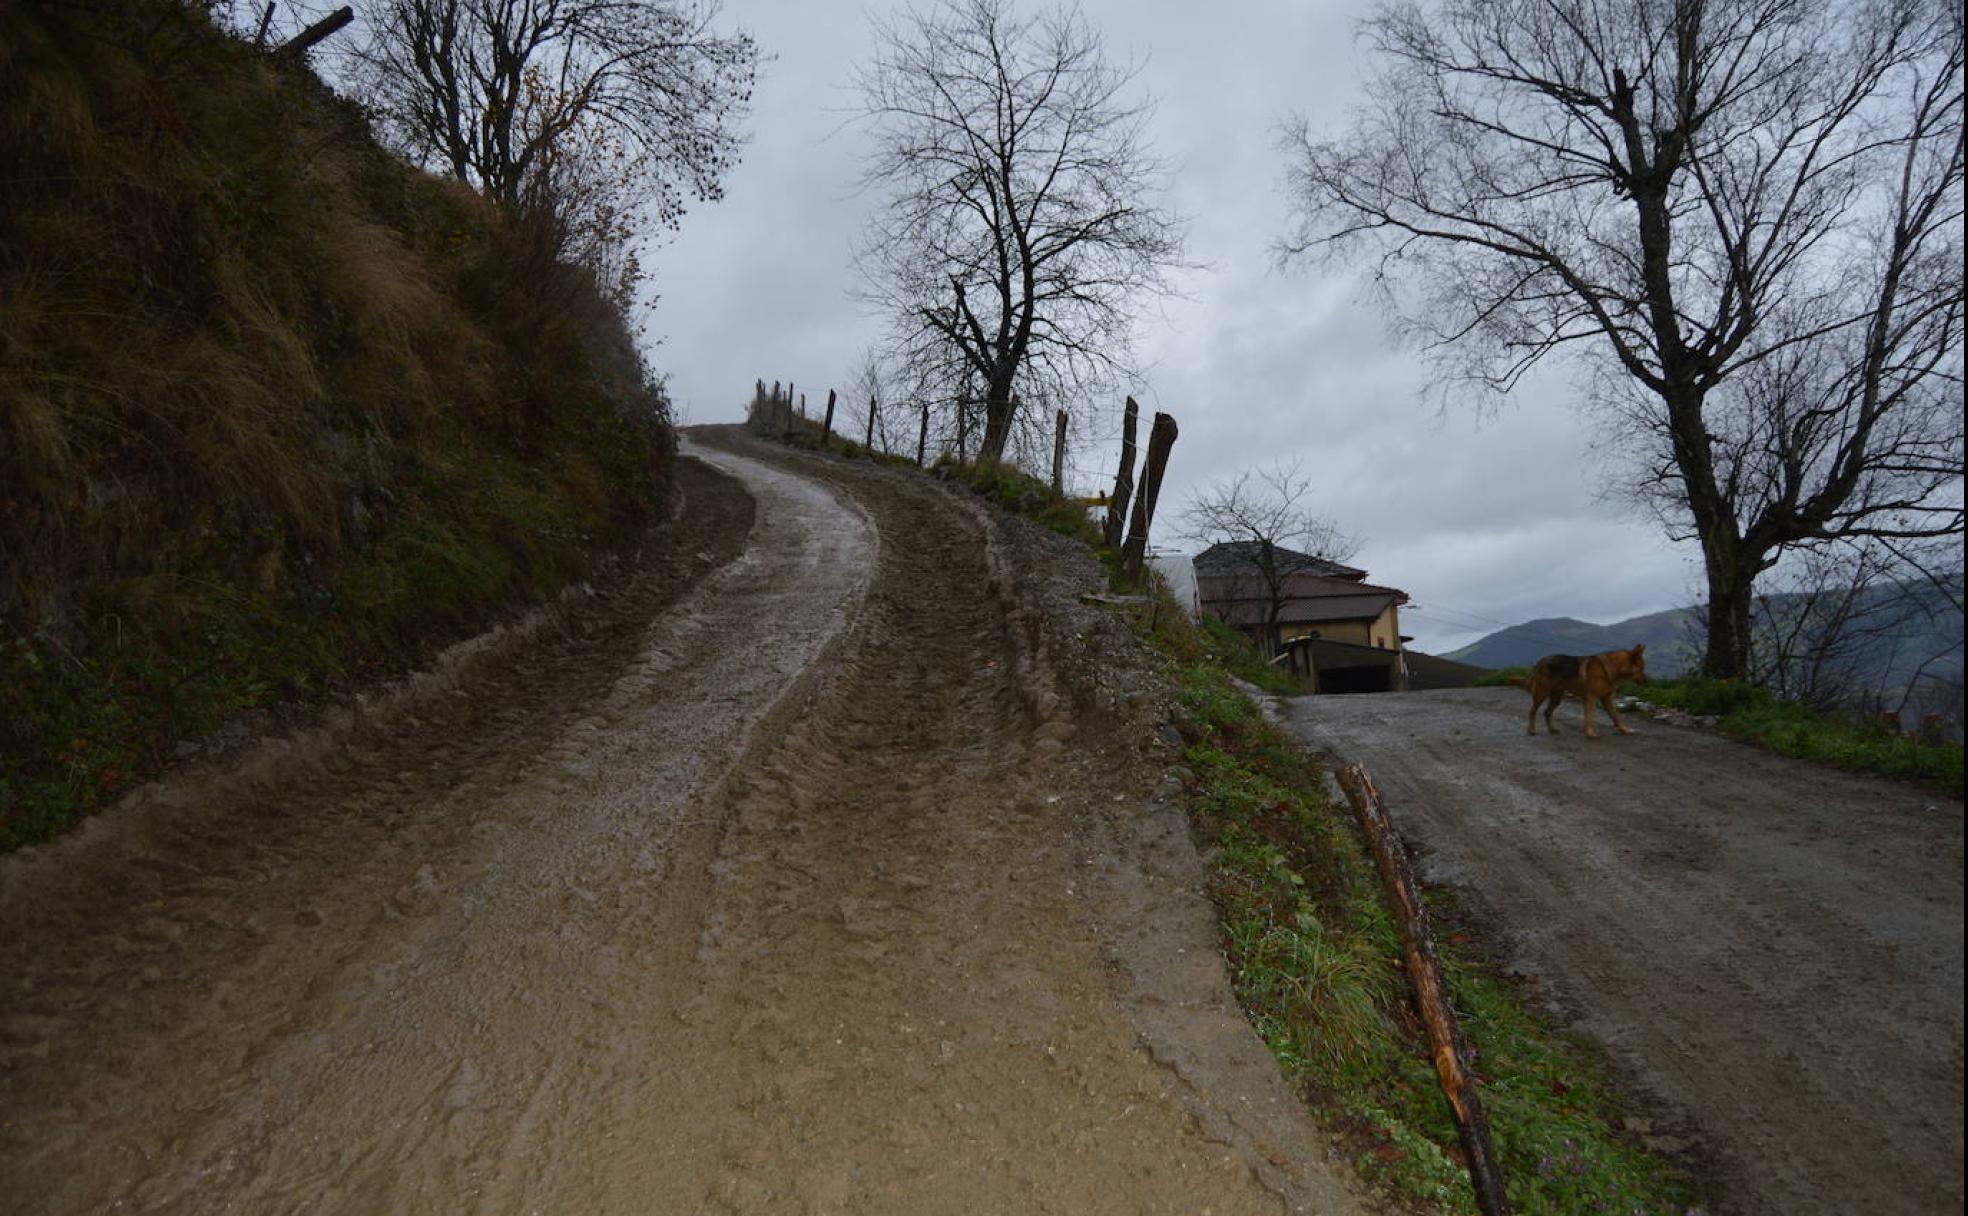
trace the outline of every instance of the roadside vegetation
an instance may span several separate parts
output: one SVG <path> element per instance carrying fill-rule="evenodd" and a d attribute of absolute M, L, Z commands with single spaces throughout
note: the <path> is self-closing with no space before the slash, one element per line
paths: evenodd
<path fill-rule="evenodd" d="M 1718 730 L 1785 755 L 1821 762 L 1843 769 L 1931 785 L 1961 798 L 1964 792 L 1962 744 L 1930 741 L 1845 714 L 1815 710 L 1799 701 L 1780 699 L 1766 688 L 1746 682 L 1692 677 L 1625 686 L 1623 692 L 1652 704 L 1715 719 Z"/>
<path fill-rule="evenodd" d="M 1801 701 L 1781 698 L 1764 686 L 1745 681 L 1696 677 L 1652 679 L 1645 684 L 1624 684 L 1620 694 L 1657 706 L 1712 719 L 1720 732 L 1783 754 L 1827 764 L 1841 769 L 1929 785 L 1961 798 L 1964 788 L 1962 744 L 1924 739 L 1848 713 L 1815 709 Z M 1501 686 L 1528 674 L 1528 667 L 1515 666 L 1490 672 L 1476 682 L 1481 687 Z"/>
<path fill-rule="evenodd" d="M 1241 634 L 1190 618 L 1158 582 L 1156 611 L 1134 614 L 1138 632 L 1168 659 L 1189 719 L 1185 757 L 1193 829 L 1209 860 L 1234 983 L 1245 1010 L 1287 1072 L 1302 1083 L 1314 1107 L 1352 1145 L 1360 1172 L 1396 1195 L 1450 1212 L 1474 1212 L 1455 1129 L 1412 1008 L 1397 932 L 1350 812 L 1327 782 L 1323 766 L 1263 715 L 1229 678 L 1262 662 Z M 1428 894 L 1452 1001 L 1459 1012 L 1515 1210 L 1528 1213 L 1681 1212 L 1692 1202 L 1689 1186 L 1673 1167 L 1623 1133 L 1621 1106 L 1599 1053 L 1538 1014 L 1524 992 L 1477 954 L 1475 941 L 1439 892 Z"/>
<path fill-rule="evenodd" d="M 1350 811 L 1331 789 L 1322 763 L 1269 721 L 1236 681 L 1280 692 L 1299 692 L 1293 677 L 1264 662 L 1243 635 L 1218 621 L 1194 619 L 1159 578 L 1146 586 L 1114 586 L 1141 599 L 1121 607 L 1135 633 L 1165 658 L 1185 715 L 1183 777 L 1194 835 L 1206 858 L 1236 994 L 1250 1020 L 1325 1124 L 1340 1134 L 1361 1174 L 1409 1209 L 1453 1213 L 1475 1212 L 1456 1130 L 1413 1008 L 1398 935 Z M 1624 1131 L 1622 1106 L 1603 1055 L 1538 1012 L 1531 995 L 1487 959 L 1444 892 L 1427 894 L 1453 1003 L 1462 1020 L 1515 1210 L 1525 1213 L 1684 1213 L 1695 1202 L 1691 1184 L 1674 1166 Z M 1054 494 L 1046 483 L 1006 464 L 994 470 L 944 461 L 933 473 L 1094 548 L 1117 580 L 1119 564 L 1080 504 Z M 808 450 L 820 448 L 820 426 L 796 420 L 776 437 Z M 829 446 L 854 459 L 868 454 L 837 436 Z"/>
<path fill-rule="evenodd" d="M 304 64 L 270 55 L 214 27 L 203 5 L 150 0 L 77 7 L 8 0 L 0 69 L 0 369 L 0 851 L 50 839 L 243 712 L 408 668 L 511 608 L 548 597 L 642 534 L 665 497 L 674 443 L 666 400 L 641 363 L 618 301 L 598 289 L 593 271 L 557 257 L 562 234 L 461 184 L 420 172 L 374 142 L 362 110 L 334 95 Z"/>

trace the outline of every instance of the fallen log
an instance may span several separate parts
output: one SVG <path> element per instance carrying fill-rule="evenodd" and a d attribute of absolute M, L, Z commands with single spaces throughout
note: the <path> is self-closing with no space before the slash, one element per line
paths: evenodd
<path fill-rule="evenodd" d="M 1349 764 L 1342 767 L 1337 777 L 1356 815 L 1377 868 L 1398 929 L 1418 1011 L 1427 1032 L 1434 1066 L 1455 1120 L 1479 1210 L 1486 1216 L 1502 1216 L 1509 1211 L 1505 1190 L 1473 1074 L 1468 1069 L 1467 1053 L 1446 989 L 1436 949 L 1405 848 L 1394 831 L 1380 795 L 1364 765 Z"/>

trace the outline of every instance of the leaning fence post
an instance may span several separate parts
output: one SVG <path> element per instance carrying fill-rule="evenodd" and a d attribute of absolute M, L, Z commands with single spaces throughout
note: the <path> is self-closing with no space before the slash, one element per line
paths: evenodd
<path fill-rule="evenodd" d="M 824 449 L 830 437 L 835 408 L 836 398 L 835 390 L 830 388 L 824 418 L 821 444 Z"/>
<path fill-rule="evenodd" d="M 1140 489 L 1135 497 L 1129 533 L 1122 552 L 1123 575 L 1131 580 L 1138 580 L 1143 576 L 1148 538 L 1161 482 L 1170 450 L 1177 437 L 1178 429 L 1172 416 L 1158 412 L 1153 420 Z"/>
<path fill-rule="evenodd" d="M 873 451 L 874 432 L 878 409 L 876 396 L 872 393 L 870 397 L 866 436 L 864 442 L 864 446 L 869 452 Z M 884 430 L 884 447 L 887 448 L 887 432 Z"/>
<path fill-rule="evenodd" d="M 1136 455 L 1136 435 L 1138 408 L 1136 401 L 1130 395 L 1125 402 L 1122 445 L 1120 463 L 1103 530 L 1103 539 L 1107 548 L 1119 551 L 1122 545 L 1133 486 L 1133 473 Z"/>
<path fill-rule="evenodd" d="M 1052 466 L 1052 488 L 1055 495 L 1063 495 L 1063 462 L 1065 450 L 1068 422 L 1068 413 L 1063 409 L 1057 409 L 1056 414 L 1055 439 Z"/>
<path fill-rule="evenodd" d="M 1358 763 L 1341 768 L 1338 778 L 1358 819 L 1380 875 L 1399 932 L 1417 1007 L 1428 1034 L 1434 1066 L 1456 1122 L 1478 1208 L 1486 1216 L 1501 1216 L 1509 1211 L 1504 1185 L 1459 1027 L 1449 1001 L 1437 952 L 1410 864 L 1367 769 Z"/>
<path fill-rule="evenodd" d="M 921 408 L 921 420 L 918 444 L 916 454 L 916 462 L 919 467 L 925 466 L 926 442 L 930 412 L 930 404 L 925 401 Z"/>
<path fill-rule="evenodd" d="M 354 14 L 351 7 L 345 6 L 313 23 L 275 50 L 277 56 L 298 57 L 315 45 L 353 22 Z"/>

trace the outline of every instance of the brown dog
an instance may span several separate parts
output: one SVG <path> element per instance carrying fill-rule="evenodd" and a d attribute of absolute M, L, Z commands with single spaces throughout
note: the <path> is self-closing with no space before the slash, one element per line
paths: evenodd
<path fill-rule="evenodd" d="M 1620 734 L 1633 734 L 1623 723 L 1613 699 L 1618 687 L 1627 681 L 1645 682 L 1644 643 L 1629 650 L 1616 650 L 1590 656 L 1550 655 L 1539 660 L 1528 677 L 1512 677 L 1509 682 L 1527 688 L 1533 699 L 1526 733 L 1534 735 L 1539 708 L 1543 707 L 1547 733 L 1556 733 L 1551 716 L 1567 693 L 1584 700 L 1584 736 L 1598 738 L 1594 723 L 1594 702 L 1602 703 Z"/>

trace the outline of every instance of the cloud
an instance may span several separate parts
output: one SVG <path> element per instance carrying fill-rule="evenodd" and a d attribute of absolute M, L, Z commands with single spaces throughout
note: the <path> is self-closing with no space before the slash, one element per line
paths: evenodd
<path fill-rule="evenodd" d="M 1170 203 L 1191 217 L 1189 257 L 1201 265 L 1176 276 L 1181 295 L 1147 311 L 1140 328 L 1143 408 L 1171 411 L 1182 427 L 1161 501 L 1165 520 L 1201 484 L 1274 459 L 1299 457 L 1318 474 L 1318 507 L 1367 541 L 1358 559 L 1377 580 L 1405 588 L 1422 608 L 1405 621 L 1425 649 L 1449 649 L 1500 625 L 1555 614 L 1607 621 L 1688 602 L 1689 564 L 1645 521 L 1601 500 L 1602 471 L 1564 374 L 1548 374 L 1529 383 L 1491 417 L 1454 401 L 1440 414 L 1425 396 L 1429 372 L 1415 353 L 1400 348 L 1354 276 L 1326 269 L 1278 270 L 1270 247 L 1288 223 L 1276 129 L 1291 111 L 1306 113 L 1315 127 L 1341 125 L 1363 75 L 1351 29 L 1370 4 L 1239 3 L 1232 11 L 1171 0 L 1098 0 L 1083 6 L 1114 58 L 1141 62 L 1140 87 L 1160 99 L 1150 138 L 1172 169 Z M 880 325 L 854 302 L 851 251 L 874 200 L 854 191 L 867 136 L 847 119 L 849 70 L 871 52 L 868 19 L 829 5 L 754 2 L 727 8 L 771 55 L 754 98 L 754 142 L 727 181 L 727 198 L 686 216 L 682 234 L 651 259 L 662 299 L 650 329 L 664 339 L 651 353 L 688 421 L 736 421 L 755 377 L 796 380 L 816 403 L 846 378 Z M 1119 400 L 1081 404 L 1106 442 L 1078 442 L 1068 458 L 1074 484 L 1089 492 L 1108 483 L 1117 454 Z"/>

